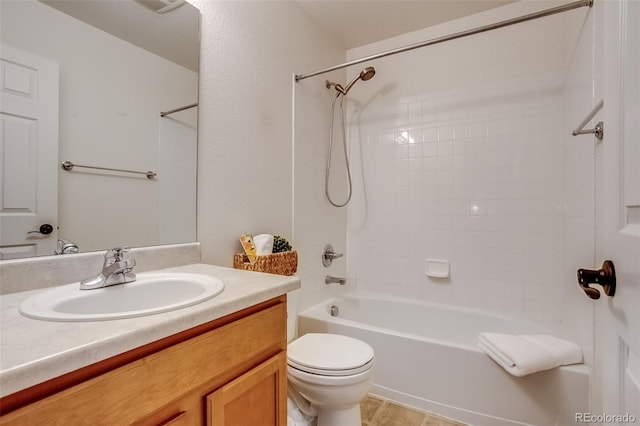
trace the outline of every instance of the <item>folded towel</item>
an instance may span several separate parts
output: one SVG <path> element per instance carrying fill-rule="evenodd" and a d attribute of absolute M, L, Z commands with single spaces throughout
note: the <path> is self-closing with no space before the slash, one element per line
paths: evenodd
<path fill-rule="evenodd" d="M 574 343 L 548 335 L 511 335 L 485 332 L 479 334 L 479 347 L 485 351 L 493 360 L 514 376 L 521 377 L 539 371 L 547 370 L 558 366 L 578 363 L 582 362 L 582 351 L 580 346 Z"/>

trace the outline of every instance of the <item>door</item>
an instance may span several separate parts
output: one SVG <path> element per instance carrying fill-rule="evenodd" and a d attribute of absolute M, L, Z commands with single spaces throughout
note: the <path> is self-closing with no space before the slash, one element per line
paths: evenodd
<path fill-rule="evenodd" d="M 57 244 L 58 118 L 58 65 L 54 62 L 2 44 L 0 48 L 0 259 L 53 254 Z"/>
<path fill-rule="evenodd" d="M 597 147 L 598 169 L 598 186 L 596 190 L 596 202 L 601 203 L 596 227 L 598 260 L 610 259 L 614 262 L 617 276 L 616 296 L 598 301 L 596 311 L 596 355 L 601 376 L 603 405 L 601 415 L 618 415 L 623 417 L 603 418 L 604 423 L 620 424 L 640 422 L 640 107 L 640 32 L 637 25 L 640 20 L 640 2 L 633 0 L 603 2 L 604 22 L 603 27 L 604 51 L 603 55 L 604 139 Z"/>
<path fill-rule="evenodd" d="M 286 354 L 282 352 L 249 371 L 206 397 L 207 403 L 207 420 L 205 424 L 211 426 L 233 426 L 240 425 L 263 426 L 285 426 L 287 422 L 287 399 Z"/>

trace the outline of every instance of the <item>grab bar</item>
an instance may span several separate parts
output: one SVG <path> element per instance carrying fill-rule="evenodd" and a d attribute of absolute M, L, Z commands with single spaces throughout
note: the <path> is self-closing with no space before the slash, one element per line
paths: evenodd
<path fill-rule="evenodd" d="M 586 130 L 583 130 L 584 128 L 591 120 L 603 106 L 603 100 L 600 100 L 593 109 L 587 116 L 578 126 L 572 133 L 573 137 L 574 136 L 585 134 L 594 134 L 598 140 L 602 140 L 604 131 L 603 126 L 603 122 L 601 121 L 596 124 L 595 128 Z"/>
<path fill-rule="evenodd" d="M 85 165 L 75 164 L 69 161 L 65 161 L 60 164 L 62 168 L 67 171 L 71 171 L 75 167 L 94 169 L 110 171 L 124 172 L 127 173 L 141 174 L 145 175 L 149 179 L 153 179 L 158 174 L 152 171 L 142 172 L 122 169 L 101 167 L 95 166 L 89 166 Z"/>

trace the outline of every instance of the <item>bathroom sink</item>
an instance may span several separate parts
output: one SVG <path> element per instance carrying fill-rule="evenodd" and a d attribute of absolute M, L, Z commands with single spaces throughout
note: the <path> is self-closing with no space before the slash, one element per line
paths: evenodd
<path fill-rule="evenodd" d="M 30 318 L 54 321 L 93 321 L 118 319 L 150 315 L 179 309 L 206 301 L 220 294 L 224 289 L 224 283 L 217 278 L 205 275 L 186 273 L 168 273 L 138 273 L 135 281 L 128 283 L 90 290 L 79 290 L 79 283 L 70 284 L 39 292 L 25 300 L 21 305 L 19 310 L 22 315 Z"/>

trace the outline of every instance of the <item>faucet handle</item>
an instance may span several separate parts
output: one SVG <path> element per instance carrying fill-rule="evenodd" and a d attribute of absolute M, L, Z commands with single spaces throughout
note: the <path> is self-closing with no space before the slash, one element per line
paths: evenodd
<path fill-rule="evenodd" d="M 333 248 L 331 244 L 326 244 L 323 250 L 322 257 L 322 261 L 324 266 L 327 267 L 331 265 L 332 261 L 343 256 L 343 254 L 341 253 L 336 253 Z"/>
<path fill-rule="evenodd" d="M 109 260 L 113 260 L 113 262 L 118 262 L 122 260 L 125 253 L 129 252 L 131 248 L 127 246 L 124 246 L 120 247 L 112 248 L 105 253 L 105 261 Z"/>

